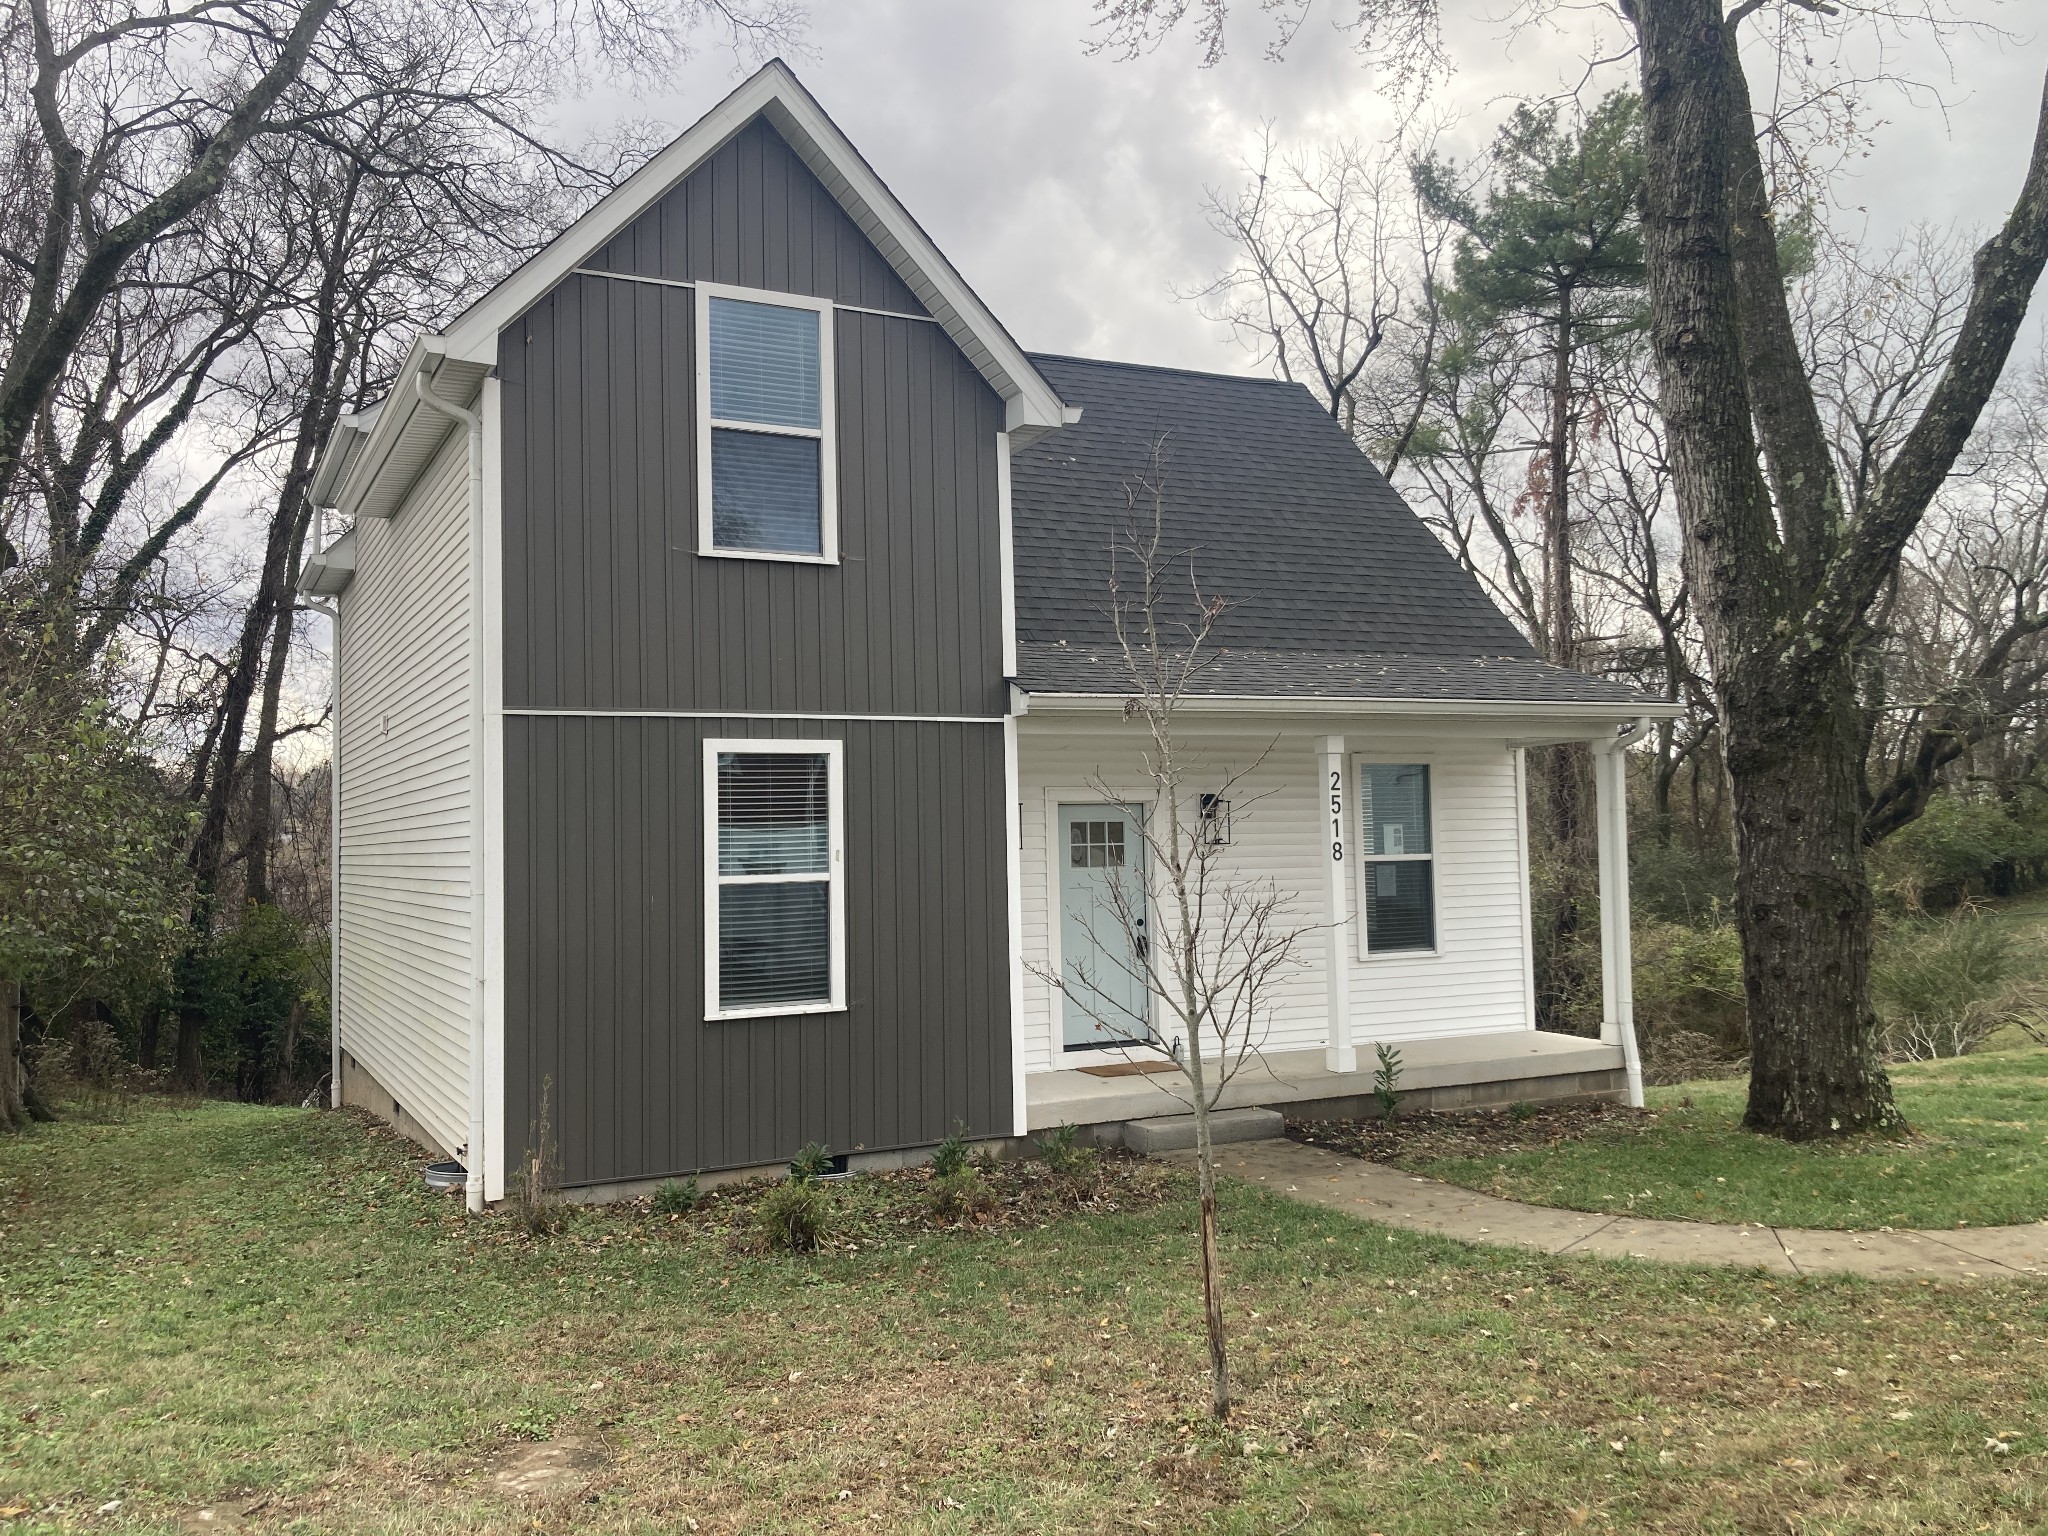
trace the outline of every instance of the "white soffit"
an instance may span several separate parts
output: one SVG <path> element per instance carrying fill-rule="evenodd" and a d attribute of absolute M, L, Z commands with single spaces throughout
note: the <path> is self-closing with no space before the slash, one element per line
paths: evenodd
<path fill-rule="evenodd" d="M 345 516 L 392 517 L 456 424 L 450 416 L 424 407 L 415 396 L 414 376 L 429 374 L 428 390 L 436 397 L 466 408 L 476 397 L 491 365 L 446 357 L 441 336 L 422 336 L 415 340 L 366 436 L 357 428 L 349 434 L 337 433 L 316 473 L 316 490 L 323 480 L 333 483 L 328 504 Z M 339 450 L 345 456 L 331 472 L 327 460 Z"/>
<path fill-rule="evenodd" d="M 496 365 L 498 332 L 573 273 L 577 267 L 667 194 L 757 116 L 765 116 L 885 257 L 1007 404 L 1006 428 L 1028 438 L 1056 428 L 1066 419 L 1063 404 L 1026 355 L 786 65 L 774 59 L 601 200 L 545 248 L 498 284 L 446 328 L 444 345 L 451 362 Z"/>

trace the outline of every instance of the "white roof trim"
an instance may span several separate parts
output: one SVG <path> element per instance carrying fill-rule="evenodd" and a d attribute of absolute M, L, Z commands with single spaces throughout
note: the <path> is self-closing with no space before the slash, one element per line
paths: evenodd
<path fill-rule="evenodd" d="M 1006 402 L 1006 430 L 1032 436 L 1057 428 L 1066 418 L 1064 405 L 1025 354 L 786 65 L 774 59 L 445 328 L 445 347 L 450 359 L 495 366 L 498 332 L 575 272 L 576 268 L 661 199 L 757 116 L 766 116 Z"/>

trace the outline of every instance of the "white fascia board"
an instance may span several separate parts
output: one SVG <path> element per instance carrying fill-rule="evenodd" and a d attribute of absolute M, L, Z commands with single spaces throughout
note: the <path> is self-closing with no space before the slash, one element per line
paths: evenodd
<path fill-rule="evenodd" d="M 1609 727 L 1641 718 L 1671 719 L 1683 713 L 1683 706 L 1666 701 L 1607 705 L 1578 702 L 1520 702 L 1496 700 L 1419 700 L 1413 699 L 1203 695 L 1182 698 L 1175 707 L 1188 713 L 1278 715 L 1396 715 L 1400 716 L 1582 721 Z M 1034 713 L 1123 714 L 1127 695 L 1027 692 Z M 1581 739 L 1574 735 L 1559 734 L 1553 740 Z"/>
<path fill-rule="evenodd" d="M 1063 425 L 1066 408 L 1019 347 L 786 65 L 777 59 L 766 65 L 446 328 L 444 344 L 450 359 L 495 366 L 499 331 L 549 293 L 598 250 L 643 214 L 757 116 L 767 117 L 1006 402 L 1006 428 L 1029 437 Z"/>

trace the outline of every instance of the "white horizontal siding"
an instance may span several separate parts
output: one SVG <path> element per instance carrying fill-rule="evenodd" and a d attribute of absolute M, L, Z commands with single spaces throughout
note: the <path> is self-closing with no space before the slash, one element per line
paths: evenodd
<path fill-rule="evenodd" d="M 1356 915 L 1339 938 L 1351 946 L 1352 1029 L 1355 1041 L 1400 1040 L 1534 1027 L 1527 996 L 1528 925 L 1514 759 L 1503 740 L 1394 738 L 1338 725 L 1350 753 L 1431 763 L 1435 811 L 1438 950 L 1433 954 L 1359 959 Z M 1299 940 L 1300 964 L 1276 990 L 1265 1050 L 1320 1048 L 1327 1040 L 1325 974 L 1328 946 L 1319 733 L 1247 734 L 1187 735 L 1181 747 L 1202 766 L 1184 779 L 1190 797 L 1257 761 L 1234 792 L 1230 879 L 1271 885 L 1289 899 L 1281 921 L 1310 931 Z M 1051 962 L 1057 869 L 1048 864 L 1049 807 L 1101 783 L 1128 797 L 1147 794 L 1138 729 L 1062 728 L 1054 721 L 1025 718 L 1020 729 L 1023 948 L 1026 966 L 1022 1026 L 1027 1072 L 1072 1065 L 1058 1046 L 1054 992 L 1041 973 Z M 1354 866 L 1348 889 L 1354 915 L 1358 899 Z M 1354 782 L 1346 806 L 1357 814 Z"/>
<path fill-rule="evenodd" d="M 467 1142 L 472 928 L 469 559 L 466 441 L 458 431 L 452 434 L 392 520 L 359 520 L 357 575 L 342 599 L 340 919 L 339 994 L 342 1045 L 447 1149 Z"/>

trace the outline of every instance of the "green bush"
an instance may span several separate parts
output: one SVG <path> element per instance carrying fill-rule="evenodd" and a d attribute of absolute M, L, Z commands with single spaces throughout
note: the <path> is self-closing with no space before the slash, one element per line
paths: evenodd
<path fill-rule="evenodd" d="M 818 1249 L 829 1223 L 830 1207 L 825 1189 L 813 1179 L 793 1179 L 770 1190 L 762 1199 L 757 1210 L 757 1222 L 762 1239 L 770 1252 L 809 1253 Z"/>
<path fill-rule="evenodd" d="M 970 1220 L 990 1210 L 994 1204 L 993 1194 L 979 1172 L 964 1165 L 933 1180 L 929 1192 L 930 1206 L 935 1217 L 948 1222 Z"/>
<path fill-rule="evenodd" d="M 1044 1133 L 1034 1141 L 1040 1156 L 1050 1170 L 1059 1175 L 1078 1176 L 1092 1171 L 1099 1159 L 1095 1148 L 1080 1144 L 1078 1126 L 1065 1124 Z"/>
<path fill-rule="evenodd" d="M 1721 838 L 1702 848 L 1676 837 L 1663 844 L 1639 830 L 1631 840 L 1630 871 L 1632 906 L 1640 922 L 1644 915 L 1664 922 L 1694 925 L 1716 922 L 1733 903 L 1735 874 L 1732 850 Z"/>
<path fill-rule="evenodd" d="M 955 1131 L 942 1140 L 934 1149 L 931 1160 L 931 1167 L 936 1176 L 943 1179 L 958 1174 L 968 1166 L 968 1147 L 963 1127 L 956 1127 Z"/>
<path fill-rule="evenodd" d="M 1746 1013 L 1740 940 L 1734 924 L 1717 908 L 1709 908 L 1709 921 L 1698 926 L 1638 915 L 1633 926 L 1633 977 L 1636 1020 L 1646 1053 L 1663 1037 L 1683 1034 L 1704 1036 L 1731 1059 L 1747 1053 Z"/>
<path fill-rule="evenodd" d="M 655 1191 L 652 1203 L 655 1215 L 678 1216 L 688 1214 L 696 1208 L 702 1198 L 697 1178 L 693 1176 L 683 1180 L 669 1179 L 662 1182 Z"/>
<path fill-rule="evenodd" d="M 1900 921 L 1881 928 L 1873 957 L 1872 995 L 1879 1019 L 1881 1048 L 1889 1058 L 1922 1060 L 1965 1055 L 2016 1018 L 2039 1016 L 2042 987 L 2037 979 L 2022 975 L 2010 930 L 1968 906 L 1954 916 L 1930 921 Z"/>
<path fill-rule="evenodd" d="M 1871 862 L 1873 879 L 1880 891 L 1910 911 L 1949 906 L 1975 895 L 2004 894 L 2039 883 L 2048 855 L 2048 814 L 2026 802 L 2011 807 L 1987 798 L 1937 794 L 1920 817 L 1875 848 Z"/>
<path fill-rule="evenodd" d="M 793 1157 L 788 1166 L 790 1180 L 797 1183 L 808 1183 L 833 1172 L 833 1158 L 828 1146 L 821 1142 L 814 1141 L 807 1144 Z"/>

